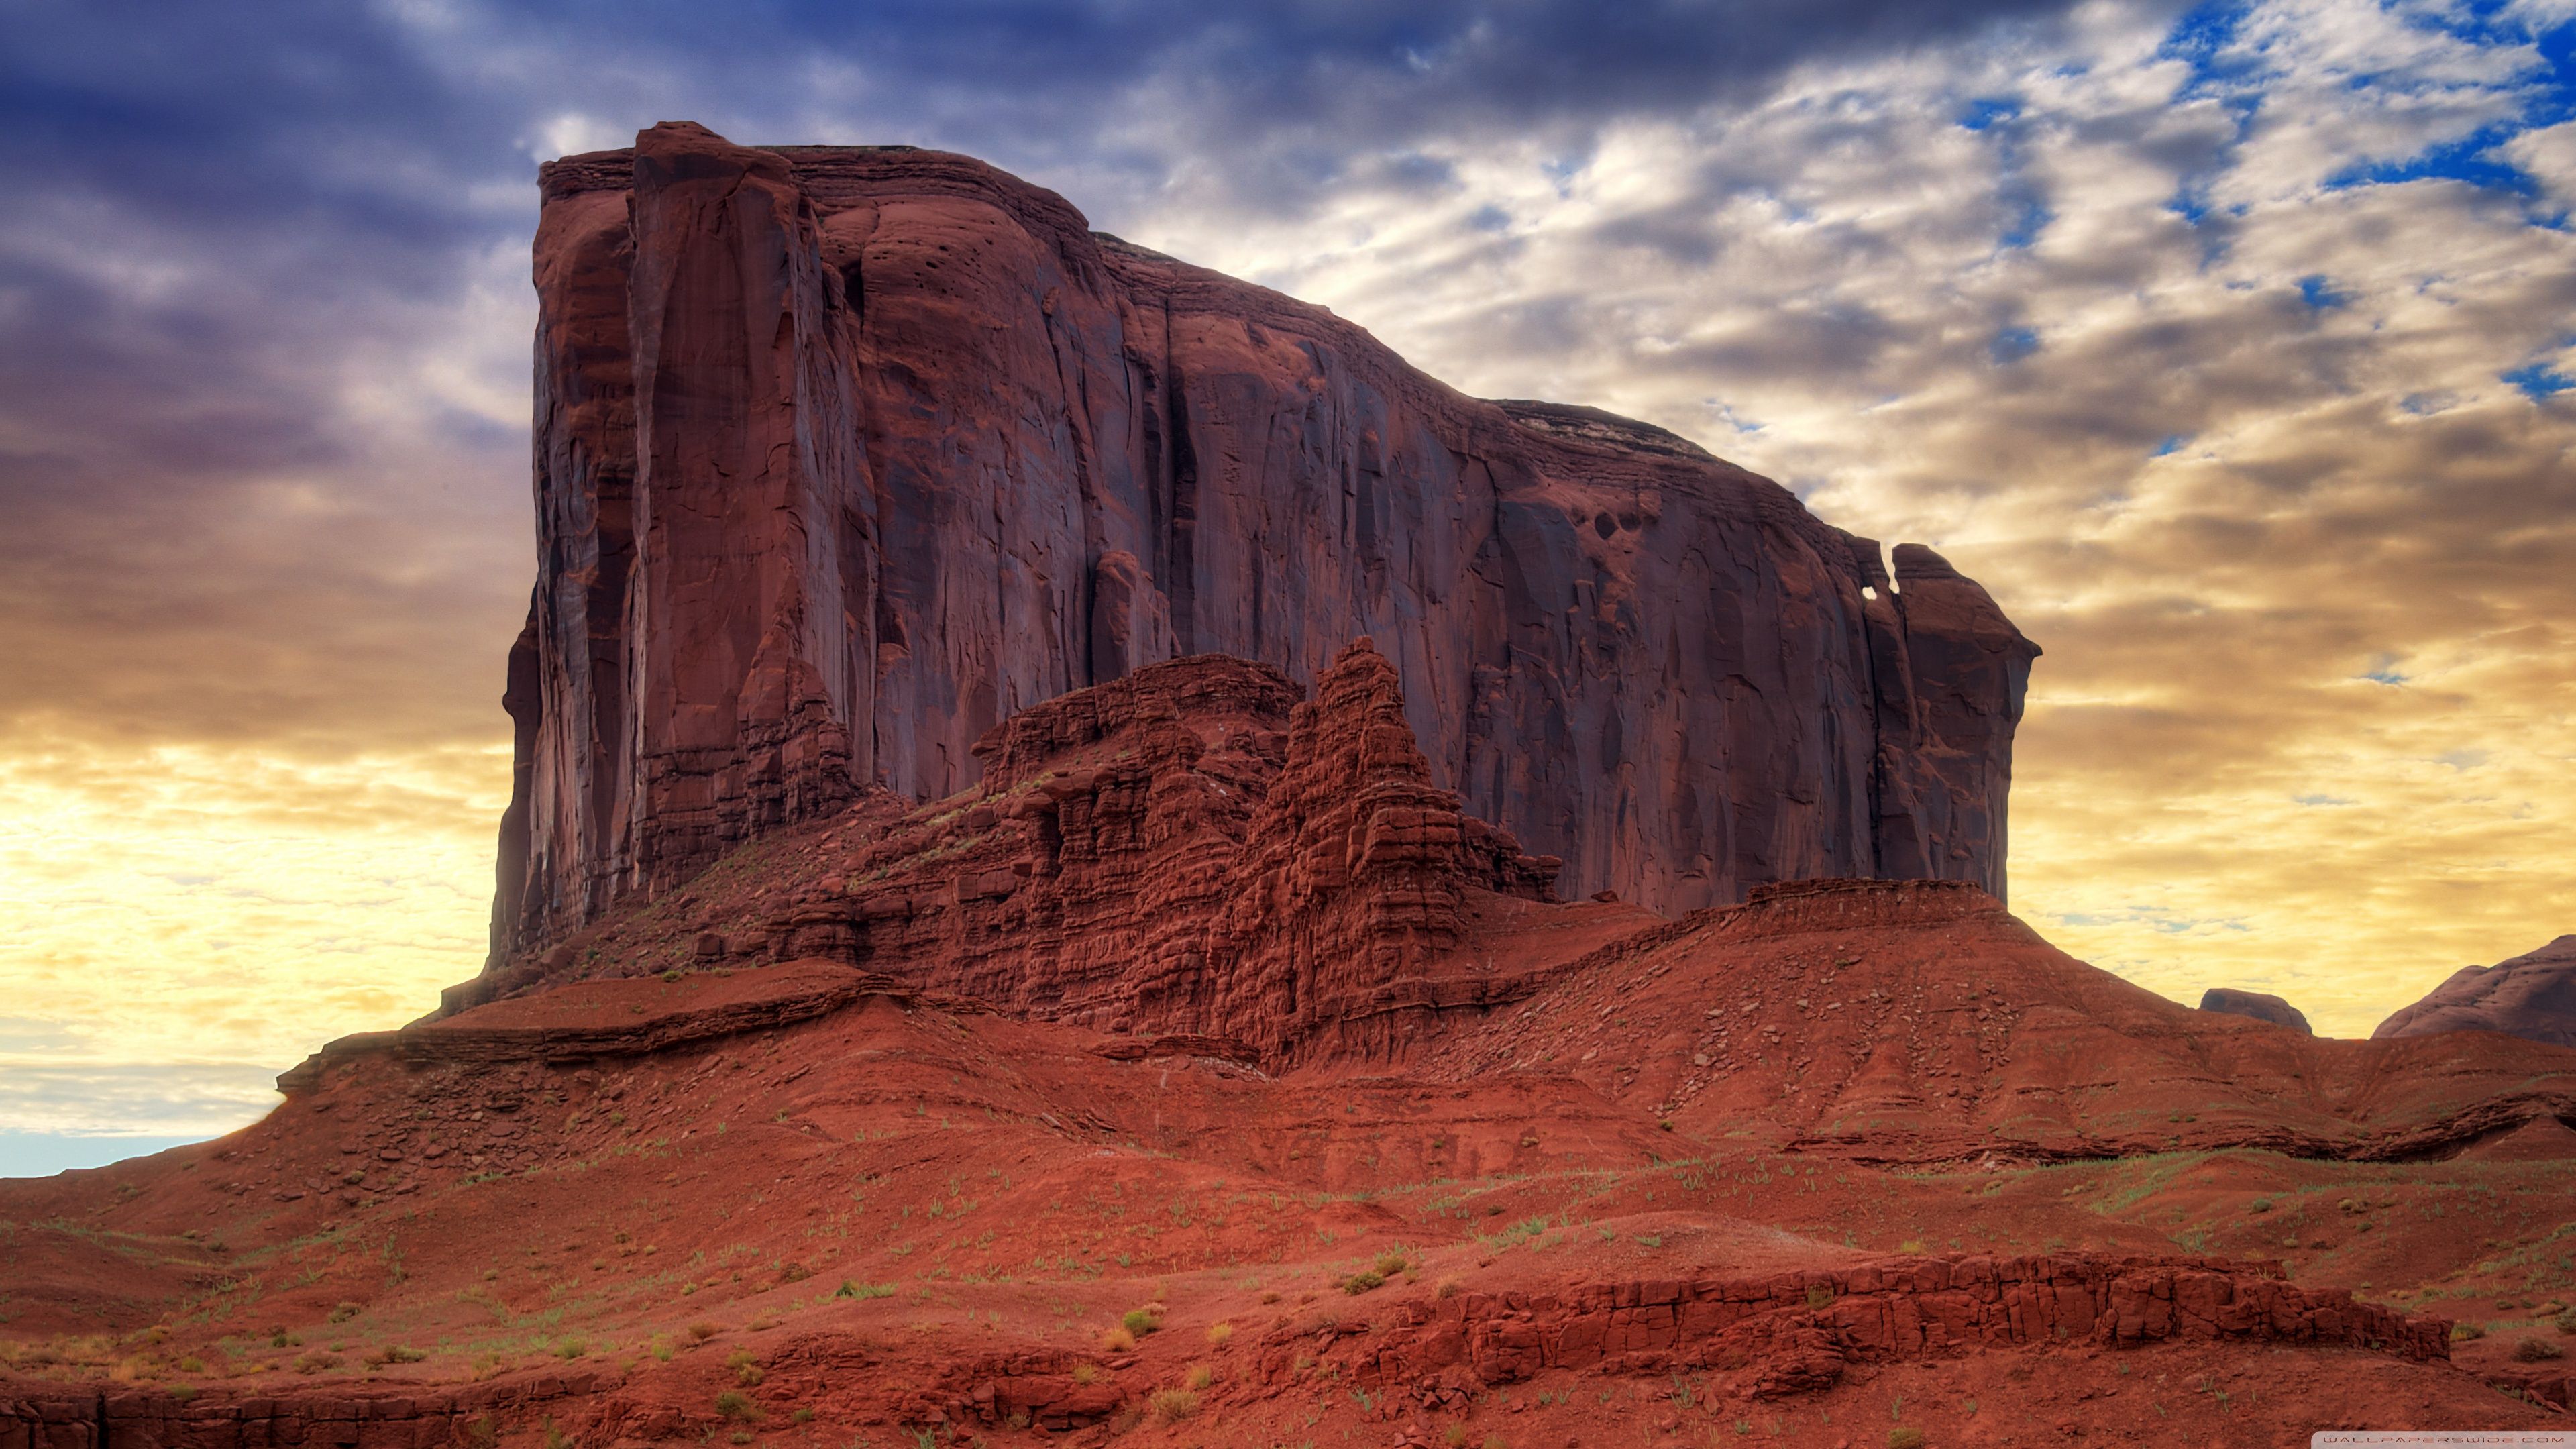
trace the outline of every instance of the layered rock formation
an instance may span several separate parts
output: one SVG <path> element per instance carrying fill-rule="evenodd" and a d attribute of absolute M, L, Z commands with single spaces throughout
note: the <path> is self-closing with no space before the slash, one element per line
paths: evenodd
<path fill-rule="evenodd" d="M 2462 1030 L 2490 1031 L 2563 1046 L 2576 1046 L 2576 935 L 2566 935 L 2528 954 L 2487 967 L 2472 966 L 2461 969 L 2421 1000 L 2394 1013 L 2373 1031 L 2374 1039 L 2419 1036 Z"/>
<path fill-rule="evenodd" d="M 1217 655 L 1166 661 L 1038 705 L 997 726 L 972 747 L 985 768 L 979 788 L 912 811 L 880 789 L 790 858 L 744 862 L 740 897 L 705 880 L 659 911 L 630 912 L 537 958 L 449 993 L 450 1021 L 409 1029 L 405 1049 L 424 1044 L 496 997 L 584 978 L 655 974 L 673 964 L 730 966 L 809 959 L 860 968 L 880 985 L 979 1001 L 1008 1014 L 1127 1032 L 1186 1034 L 1237 1056 L 1296 1061 L 1321 1053 L 1384 1059 L 1423 1038 L 1445 1012 L 1517 1001 L 1588 947 L 1652 919 L 1634 908 L 1593 903 L 1549 908 L 1564 919 L 1531 924 L 1560 862 L 1526 853 L 1509 833 L 1461 813 L 1458 795 L 1431 785 L 1392 664 L 1362 639 L 1322 673 L 1312 702 L 1273 668 Z M 1467 949 L 1475 939 L 1505 935 L 1512 950 Z"/>
<path fill-rule="evenodd" d="M 2200 1010 L 2244 1017 L 2281 1026 L 2305 1035 L 2314 1035 L 2313 1030 L 2302 1012 L 2278 995 L 2227 988 L 2209 988 L 2198 1005 Z"/>
<path fill-rule="evenodd" d="M 1568 884 L 1672 910 L 1737 899 L 1754 882 L 1825 875 L 1960 878 L 2001 893 L 2010 741 L 2034 649 L 1979 589 L 1926 549 L 1898 547 L 1891 580 L 1875 544 L 1820 523 L 1786 491 L 1656 429 L 1579 408 L 1465 399 L 1327 312 L 1095 234 L 1063 200 L 963 157 L 899 148 L 738 148 L 693 125 L 661 125 L 623 150 L 548 165 L 536 255 L 538 587 L 509 671 L 520 777 L 503 833 L 494 958 L 545 946 L 621 899 L 668 890 L 738 843 L 835 811 L 873 784 L 914 800 L 944 797 L 980 778 L 972 743 L 1014 712 L 1172 656 L 1225 651 L 1310 679 L 1349 638 L 1373 635 L 1397 674 L 1434 785 L 1563 863 Z"/>

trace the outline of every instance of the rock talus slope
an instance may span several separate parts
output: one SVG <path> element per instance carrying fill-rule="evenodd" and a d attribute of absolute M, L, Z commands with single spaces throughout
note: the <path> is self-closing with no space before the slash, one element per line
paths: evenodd
<path fill-rule="evenodd" d="M 538 585 L 509 669 L 519 784 L 504 827 L 494 955 L 546 946 L 623 898 L 667 891 L 743 840 L 832 812 L 871 784 L 916 800 L 944 797 L 978 778 L 974 741 L 1028 706 L 1177 655 L 1229 652 L 1310 680 L 1348 639 L 1373 636 L 1398 677 L 1435 786 L 1552 856 L 1577 894 L 1607 886 L 1660 911 L 1732 901 L 1763 880 L 1824 876 L 1964 879 L 2001 893 L 2010 742 L 2034 648 L 1974 584 L 1922 547 L 1879 548 L 1816 520 L 1785 490 L 1657 429 L 1577 407 L 1467 399 L 1413 370 L 1361 330 L 1317 308 L 1094 234 L 1062 199 L 964 157 L 900 148 L 740 147 L 688 124 L 546 166 L 536 252 Z"/>

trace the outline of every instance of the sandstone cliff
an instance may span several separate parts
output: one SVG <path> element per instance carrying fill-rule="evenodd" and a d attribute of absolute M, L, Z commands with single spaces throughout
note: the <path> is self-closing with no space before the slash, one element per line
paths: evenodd
<path fill-rule="evenodd" d="M 668 890 L 744 840 L 832 812 L 877 783 L 913 800 L 944 797 L 979 778 L 973 741 L 1026 707 L 1179 654 L 1230 652 L 1310 680 L 1348 639 L 1373 635 L 1396 673 L 1434 785 L 1562 863 L 1566 882 L 1670 911 L 1736 899 L 1758 881 L 1833 875 L 1962 879 L 2001 893 L 2010 742 L 2034 648 L 1978 588 L 1925 548 L 1898 546 L 1890 579 L 1876 544 L 1822 524 L 1786 491 L 1656 429 L 1581 408 L 1463 398 L 1326 311 L 1095 234 L 1063 200 L 964 157 L 900 148 L 738 147 L 692 125 L 657 125 L 628 150 L 569 157 L 546 167 L 536 256 L 538 585 L 509 669 L 519 783 L 503 832 L 494 958 L 558 939 L 617 900 Z"/>

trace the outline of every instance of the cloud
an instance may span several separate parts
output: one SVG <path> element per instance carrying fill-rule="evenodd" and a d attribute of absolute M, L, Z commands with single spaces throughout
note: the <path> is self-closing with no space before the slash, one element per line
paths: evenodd
<path fill-rule="evenodd" d="M 246 1124 L 277 1101 L 272 1071 L 245 1065 L 177 1065 L 143 1062 L 119 1062 L 67 1067 L 11 1061 L 0 1075 L 0 1119 L 12 1123 L 7 1135 L 88 1136 L 196 1139 L 220 1134 Z"/>

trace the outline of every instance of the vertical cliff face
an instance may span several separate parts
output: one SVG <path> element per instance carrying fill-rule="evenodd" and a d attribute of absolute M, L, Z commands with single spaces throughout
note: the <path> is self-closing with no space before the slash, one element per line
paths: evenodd
<path fill-rule="evenodd" d="M 978 779 L 974 743 L 1009 714 L 1168 657 L 1223 651 L 1312 680 L 1350 638 L 1376 639 L 1436 787 L 1564 863 L 1564 883 L 1674 910 L 1736 898 L 1760 881 L 1830 875 L 1962 878 L 2001 892 L 2010 741 L 2034 648 L 1979 589 L 1927 550 L 1898 547 L 1891 581 L 1875 544 L 1822 524 L 1785 491 L 1659 430 L 1585 409 L 1460 397 L 1323 310 L 1093 234 L 1064 201 L 966 158 L 901 148 L 735 147 L 695 126 L 660 125 L 623 150 L 548 165 L 536 257 L 538 586 L 512 672 L 522 782 L 504 837 L 495 957 L 548 941 L 622 897 L 668 888 L 738 841 L 838 807 L 868 784 L 934 799 Z"/>

